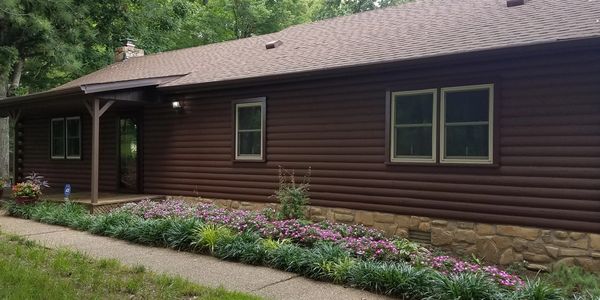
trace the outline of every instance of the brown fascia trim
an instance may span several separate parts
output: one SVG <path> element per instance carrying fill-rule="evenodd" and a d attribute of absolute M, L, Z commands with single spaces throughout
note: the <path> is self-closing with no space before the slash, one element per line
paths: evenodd
<path fill-rule="evenodd" d="M 40 101 L 44 101 L 58 98 L 67 96 L 84 95 L 83 91 L 81 90 L 79 86 L 75 87 L 57 90 L 52 90 L 44 92 L 35 93 L 23 96 L 13 97 L 2 99 L 0 101 L 0 109 L 2 108 L 14 106 L 21 104 L 28 103 L 32 103 Z"/>
<path fill-rule="evenodd" d="M 23 96 L 11 97 L 0 101 L 0 109 L 12 107 L 20 105 L 55 99 L 64 97 L 82 95 L 86 95 L 111 91 L 153 86 L 157 86 L 185 76 L 185 75 L 177 75 L 161 77 L 122 81 L 77 86 L 69 88 L 36 93 Z"/>
<path fill-rule="evenodd" d="M 372 63 L 349 66 L 281 74 L 202 83 L 187 84 L 172 86 L 157 86 L 157 89 L 165 95 L 235 88 L 239 88 L 277 83 L 294 82 L 305 80 L 310 80 L 352 76 L 362 74 L 366 72 L 387 72 L 398 68 L 415 67 L 426 65 L 433 65 L 446 62 L 457 63 L 462 61 L 473 60 L 481 63 L 511 57 L 518 57 L 535 54 L 542 52 L 570 51 L 600 47 L 600 36 L 582 38 L 558 40 L 551 42 L 538 42 L 510 47 L 491 48 L 483 50 L 431 56 L 403 60 Z"/>
<path fill-rule="evenodd" d="M 113 82 L 91 84 L 81 85 L 81 90 L 86 94 L 91 94 L 103 92 L 119 90 L 135 88 L 161 85 L 180 78 L 188 74 L 184 74 L 180 75 L 176 75 L 161 77 L 139 79 Z"/>

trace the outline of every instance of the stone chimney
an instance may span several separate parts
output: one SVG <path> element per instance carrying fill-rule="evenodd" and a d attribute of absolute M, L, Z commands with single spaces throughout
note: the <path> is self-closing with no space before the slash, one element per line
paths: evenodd
<path fill-rule="evenodd" d="M 130 39 L 125 40 L 125 45 L 120 47 L 116 48 L 115 52 L 114 61 L 117 62 L 125 61 L 126 60 L 133 57 L 139 57 L 144 56 L 144 51 L 145 50 L 136 48 L 134 44 L 134 40 Z"/>

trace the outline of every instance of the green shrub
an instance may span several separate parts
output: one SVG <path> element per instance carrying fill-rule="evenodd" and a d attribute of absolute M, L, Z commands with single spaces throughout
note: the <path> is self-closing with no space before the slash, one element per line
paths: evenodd
<path fill-rule="evenodd" d="M 260 265 L 264 263 L 267 257 L 268 251 L 261 238 L 257 234 L 249 232 L 243 232 L 245 233 L 238 234 L 229 238 L 221 238 L 217 243 L 214 254 L 216 257 L 228 260 L 239 261 L 249 264 Z"/>
<path fill-rule="evenodd" d="M 283 244 L 268 253 L 267 264 L 271 266 L 285 271 L 303 274 L 306 269 L 310 266 L 310 250 L 301 247 L 295 244 L 289 243 L 291 244 Z"/>
<path fill-rule="evenodd" d="M 114 212 L 95 216 L 95 217 L 89 226 L 89 231 L 96 234 L 105 235 L 115 237 L 123 237 L 127 236 L 127 232 L 125 232 L 129 227 L 135 225 L 136 222 L 140 222 L 142 220 L 141 218 L 128 213 L 120 212 Z"/>
<path fill-rule="evenodd" d="M 290 172 L 284 169 L 280 165 L 279 170 L 279 185 L 278 189 L 272 197 L 276 199 L 280 203 L 280 207 L 277 216 L 280 219 L 305 219 L 306 206 L 309 202 L 309 195 L 308 197 L 310 175 L 311 169 L 309 168 L 302 182 L 298 184 L 296 181 L 294 171 Z"/>
<path fill-rule="evenodd" d="M 199 249 L 208 250 L 212 253 L 214 253 L 216 245 L 220 239 L 226 239 L 230 238 L 234 235 L 229 228 L 223 226 L 211 225 L 202 225 L 194 230 L 194 237 L 192 245 L 197 246 Z"/>
<path fill-rule="evenodd" d="M 166 230 L 165 234 L 165 241 L 167 245 L 171 248 L 179 250 L 191 249 L 193 248 L 192 243 L 194 240 L 194 235 L 195 229 L 203 225 L 201 221 L 192 217 L 187 219 L 179 219 L 178 218 L 176 222 L 172 222 L 171 226 Z"/>
<path fill-rule="evenodd" d="M 334 279 L 331 272 L 332 265 L 348 259 L 350 258 L 350 253 L 346 250 L 337 245 L 327 242 L 318 242 L 309 250 L 307 258 L 309 264 L 302 274 L 310 278 L 322 280 L 332 280 Z"/>
<path fill-rule="evenodd" d="M 142 244 L 157 246 L 167 246 L 166 235 L 170 227 L 178 221 L 171 219 L 150 219 L 146 220 L 139 218 L 138 220 L 134 219 L 133 223 L 128 226 L 130 227 L 120 229 L 120 231 L 123 235 L 123 239 Z"/>
<path fill-rule="evenodd" d="M 22 218 L 31 219 L 31 212 L 33 208 L 34 205 L 18 205 L 13 201 L 4 201 L 3 206 L 7 211 L 10 216 L 12 216 Z"/>
<path fill-rule="evenodd" d="M 292 242 L 288 239 L 278 240 L 270 239 L 272 238 L 262 239 L 263 246 L 269 251 L 273 251 L 285 244 L 289 244 Z"/>
<path fill-rule="evenodd" d="M 538 279 L 534 280 L 528 280 L 524 286 L 513 293 L 511 299 L 516 300 L 556 300 L 563 299 L 560 290 Z"/>
<path fill-rule="evenodd" d="M 334 260 L 328 261 L 322 261 L 318 266 L 323 270 L 325 277 L 336 283 L 342 283 L 346 281 L 349 275 L 351 269 L 357 261 L 349 256 L 345 257 L 338 258 Z"/>
<path fill-rule="evenodd" d="M 498 299 L 498 300 L 507 298 L 506 290 L 501 289 L 499 286 L 484 275 L 480 273 L 468 273 L 464 273 L 447 275 L 439 274 L 436 276 L 434 289 L 436 298 L 442 300 L 467 299 L 476 299 L 487 300 Z"/>
<path fill-rule="evenodd" d="M 419 299 L 426 298 L 431 296 L 431 287 L 435 273 L 432 269 L 414 267 L 406 263 L 396 263 L 369 261 L 361 261 L 351 266 L 348 272 L 348 282 L 353 286 L 364 289 L 383 294 L 405 298 L 414 299 Z"/>

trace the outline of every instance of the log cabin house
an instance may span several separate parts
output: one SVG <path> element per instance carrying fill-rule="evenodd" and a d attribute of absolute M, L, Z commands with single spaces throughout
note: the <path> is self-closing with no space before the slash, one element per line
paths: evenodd
<path fill-rule="evenodd" d="M 11 116 L 17 127 L 16 178 L 34 170 L 44 175 L 55 187 L 71 184 L 74 190 L 89 191 L 91 203 L 97 203 L 104 193 L 125 193 L 204 198 L 229 207 L 253 208 L 265 206 L 277 185 L 278 165 L 301 172 L 311 167 L 311 218 L 361 223 L 463 253 L 475 253 L 490 261 L 503 264 L 524 260 L 534 266 L 564 261 L 600 270 L 600 0 L 463 0 L 459 1 L 419 0 L 398 6 L 296 26 L 275 33 L 174 51 L 145 55 L 131 43 L 117 49 L 116 63 L 51 90 L 0 101 L 0 115 Z"/>

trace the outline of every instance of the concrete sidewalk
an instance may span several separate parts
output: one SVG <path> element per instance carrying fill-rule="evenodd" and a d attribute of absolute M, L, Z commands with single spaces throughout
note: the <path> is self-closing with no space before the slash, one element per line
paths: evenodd
<path fill-rule="evenodd" d="M 252 293 L 270 299 L 338 299 L 342 300 L 361 299 L 390 299 L 385 297 L 367 292 L 338 285 L 310 280 L 295 274 L 268 268 L 223 261 L 213 257 L 168 249 L 143 246 L 107 237 L 98 236 L 58 226 L 47 225 L 33 221 L 9 217 L 4 215 L 0 212 L 0 231 L 7 233 L 19 235 L 51 248 L 67 248 L 85 253 L 96 258 L 113 258 L 129 265 L 142 265 L 158 273 L 177 275 L 199 284 L 214 287 L 222 286 L 226 289 Z"/>

